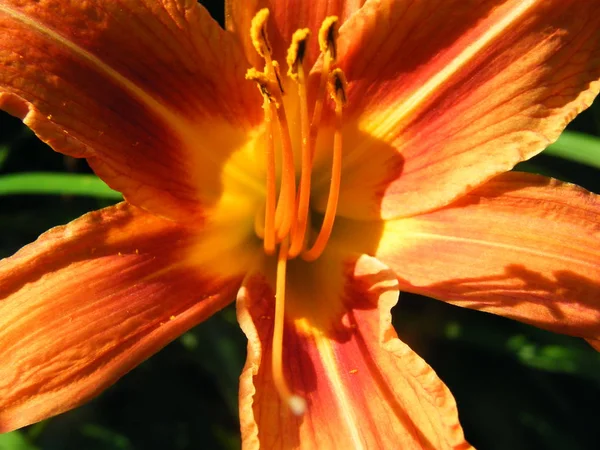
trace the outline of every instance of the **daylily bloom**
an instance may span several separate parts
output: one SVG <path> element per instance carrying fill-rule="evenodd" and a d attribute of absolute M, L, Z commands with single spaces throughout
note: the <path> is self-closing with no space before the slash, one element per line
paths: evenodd
<path fill-rule="evenodd" d="M 68 410 L 90 399 L 170 341 L 236 299 L 239 323 L 248 337 L 248 360 L 241 376 L 239 401 L 242 437 L 245 448 L 467 448 L 451 393 L 428 365 L 400 340 L 391 325 L 390 312 L 401 289 L 520 320 L 543 328 L 585 338 L 598 348 L 600 325 L 600 198 L 578 187 L 536 175 L 503 172 L 546 148 L 576 114 L 591 104 L 600 87 L 600 1 L 557 0 L 302 2 L 275 0 L 228 2 L 225 31 L 193 0 L 36 1 L 0 0 L 0 107 L 17 116 L 58 152 L 87 159 L 94 171 L 127 200 L 51 230 L 0 264 L 0 430 L 8 431 Z"/>

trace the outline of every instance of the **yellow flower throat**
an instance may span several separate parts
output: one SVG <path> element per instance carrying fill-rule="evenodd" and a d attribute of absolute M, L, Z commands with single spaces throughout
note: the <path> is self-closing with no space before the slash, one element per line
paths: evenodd
<path fill-rule="evenodd" d="M 256 216 L 255 225 L 257 235 L 262 238 L 265 253 L 269 255 L 277 254 L 275 309 L 272 354 L 273 381 L 280 396 L 295 414 L 302 414 L 306 408 L 305 400 L 291 392 L 283 375 L 282 359 L 283 332 L 285 309 L 285 293 L 287 261 L 299 257 L 306 261 L 314 261 L 322 254 L 331 235 L 336 214 L 341 180 L 342 156 L 342 109 L 346 101 L 346 79 L 341 69 L 331 69 L 336 57 L 337 17 L 327 17 L 320 28 L 318 37 L 322 60 L 321 77 L 310 121 L 304 58 L 310 33 L 307 28 L 297 30 L 293 35 L 286 59 L 289 68 L 287 74 L 297 85 L 300 111 L 301 141 L 301 169 L 299 183 L 297 188 L 294 158 L 288 122 L 283 100 L 284 92 L 279 65 L 273 58 L 267 32 L 269 10 L 264 8 L 253 17 L 250 30 L 253 46 L 266 63 L 263 73 L 251 67 L 245 77 L 256 82 L 262 95 L 266 130 L 265 154 L 266 158 L 266 192 L 265 209 Z M 335 105 L 335 130 L 334 135 L 331 179 L 328 199 L 321 228 L 313 242 L 309 246 L 310 232 L 309 208 L 311 189 L 311 176 L 316 143 L 327 87 Z M 277 186 L 274 129 L 276 125 L 279 131 L 282 166 L 282 170 L 278 196 Z"/>

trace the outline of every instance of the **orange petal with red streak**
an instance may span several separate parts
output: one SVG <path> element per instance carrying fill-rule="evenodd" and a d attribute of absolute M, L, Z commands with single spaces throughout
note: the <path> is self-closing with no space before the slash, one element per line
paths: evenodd
<path fill-rule="evenodd" d="M 600 197 L 575 186 L 540 176 L 521 173 L 508 173 L 493 179 L 449 206 L 414 218 L 391 221 L 386 225 L 375 254 L 395 271 L 400 281 L 400 289 L 427 295 L 460 306 L 486 311 L 522 321 L 557 332 L 593 339 L 600 339 Z M 365 231 L 356 229 L 355 234 Z"/>
<path fill-rule="evenodd" d="M 444 384 L 424 361 L 399 340 L 391 324 L 390 308 L 397 302 L 398 292 L 394 274 L 375 259 L 363 255 L 353 264 L 337 265 L 338 273 L 330 273 L 333 279 L 344 277 L 345 282 L 332 298 L 326 296 L 333 287 L 311 284 L 312 296 L 304 298 L 307 303 L 336 303 L 343 307 L 343 315 L 335 317 L 300 317 L 289 311 L 298 311 L 301 305 L 290 305 L 284 332 L 284 374 L 294 392 L 307 400 L 307 410 L 303 416 L 294 416 L 285 403 L 281 401 L 274 387 L 271 372 L 271 340 L 274 297 L 268 282 L 259 274 L 247 279 L 238 296 L 238 319 L 249 340 L 247 362 L 240 381 L 240 409 L 243 445 L 249 449 L 263 448 L 278 449 L 290 448 L 323 449 L 355 448 L 454 449 L 471 448 L 464 439 L 457 415 L 455 401 Z M 302 301 L 302 296 L 291 295 L 291 302 Z M 329 321 L 327 329 L 317 326 Z"/>
<path fill-rule="evenodd" d="M 345 141 L 353 143 L 345 148 L 344 184 L 338 211 L 343 216 L 365 219 L 406 217 L 444 206 L 474 187 L 538 153 L 557 138 L 568 122 L 592 103 L 600 88 L 600 6 L 597 2 L 570 0 L 517 0 L 466 2 L 459 0 L 425 2 L 380 0 L 368 3 L 340 28 L 339 63 L 349 80 Z M 365 172 L 362 166 L 386 146 L 395 149 L 397 154 L 385 171 Z M 326 193 L 319 200 L 319 208 L 324 209 Z"/>
<path fill-rule="evenodd" d="M 243 81 L 247 63 L 238 43 L 211 18 L 206 10 L 195 2 L 180 0 L 126 0 L 107 2 L 66 2 L 59 0 L 36 2 L 6 0 L 0 6 L 0 65 L 0 107 L 19 117 L 57 151 L 77 157 L 88 158 L 91 166 L 110 186 L 122 192 L 130 202 L 161 215 L 181 219 L 198 218 L 200 202 L 206 207 L 221 191 L 219 173 L 228 156 L 245 140 L 245 131 L 261 121 L 260 97 L 255 87 Z"/>
<path fill-rule="evenodd" d="M 204 267 L 187 264 L 189 249 L 198 238 L 172 222 L 149 215 L 141 210 L 123 203 L 97 212 L 90 213 L 65 226 L 52 229 L 11 257 L 0 261 L 0 433 L 12 430 L 73 408 L 97 395 L 123 375 L 178 336 L 222 308 L 232 300 L 241 281 L 239 276 L 212 273 Z"/>

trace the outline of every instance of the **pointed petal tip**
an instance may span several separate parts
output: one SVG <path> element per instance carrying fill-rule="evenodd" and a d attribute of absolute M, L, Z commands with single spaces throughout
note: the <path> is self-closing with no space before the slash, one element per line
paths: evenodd
<path fill-rule="evenodd" d="M 597 256 L 600 251 L 600 197 L 579 187 L 538 175 L 510 172 L 494 178 L 449 206 L 418 216 L 388 222 L 375 252 L 377 256 L 394 270 L 401 284 L 401 290 L 427 295 L 456 305 L 485 311 L 525 322 L 554 332 L 593 339 L 600 337 L 600 263 Z"/>
<path fill-rule="evenodd" d="M 52 229 L 13 256 L 0 261 L 0 432 L 6 432 L 31 424 L 73 408 L 94 397 L 130 370 L 186 331 L 230 303 L 240 281 L 236 276 L 211 276 L 199 265 L 188 266 L 182 263 L 197 237 L 177 224 L 151 215 L 125 203 L 87 214 L 65 226 Z"/>

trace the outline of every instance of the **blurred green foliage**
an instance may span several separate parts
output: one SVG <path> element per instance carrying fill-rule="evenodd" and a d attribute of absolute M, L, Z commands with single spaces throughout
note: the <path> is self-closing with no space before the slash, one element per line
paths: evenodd
<path fill-rule="evenodd" d="M 479 449 L 528 450 L 532 449 L 577 450 L 596 449 L 600 440 L 597 406 L 600 402 L 600 356 L 581 340 L 554 334 L 488 314 L 459 308 L 415 295 L 403 294 L 394 312 L 394 322 L 400 336 L 433 366 L 455 395 L 467 438 Z M 75 410 L 15 432 L 0 436 L 0 450 L 39 450 L 228 449 L 240 448 L 237 412 L 237 382 L 245 357 L 245 340 L 236 323 L 234 310 L 229 308 L 188 333 L 133 371 L 95 400 Z M 0 256 L 8 256 L 52 226 L 65 223 L 88 211 L 101 208 L 117 201 L 119 196 L 94 177 L 84 161 L 77 161 L 53 152 L 40 142 L 16 119 L 2 113 L 0 120 Z M 570 126 L 570 130 L 544 154 L 519 165 L 518 169 L 541 173 L 581 185 L 600 194 L 600 101 L 596 103 Z"/>

